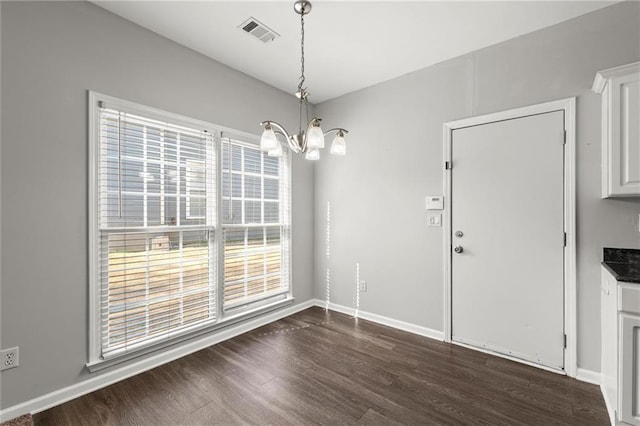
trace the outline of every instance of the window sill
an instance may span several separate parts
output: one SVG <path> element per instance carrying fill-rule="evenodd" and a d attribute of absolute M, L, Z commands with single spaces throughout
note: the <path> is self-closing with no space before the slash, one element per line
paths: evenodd
<path fill-rule="evenodd" d="M 90 361 L 85 365 L 90 372 L 97 372 L 128 361 L 133 360 L 152 353 L 157 353 L 161 355 L 160 350 L 170 348 L 174 350 L 180 349 L 180 344 L 196 338 L 205 336 L 216 331 L 221 331 L 231 326 L 292 304 L 295 300 L 292 296 L 287 298 L 249 310 L 221 319 L 216 323 L 174 338 L 169 339 L 163 342 L 128 353 L 107 359 L 98 359 Z M 186 352 L 170 359 L 175 359 L 205 348 L 211 345 L 206 344 L 201 347 Z"/>

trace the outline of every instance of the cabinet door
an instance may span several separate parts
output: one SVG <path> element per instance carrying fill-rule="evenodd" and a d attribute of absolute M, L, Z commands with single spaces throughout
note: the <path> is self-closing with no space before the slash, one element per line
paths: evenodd
<path fill-rule="evenodd" d="M 640 88 L 639 73 L 633 73 L 612 78 L 610 82 L 608 105 L 609 109 L 608 118 L 609 125 L 607 138 L 609 142 L 608 147 L 608 177 L 609 181 L 608 190 L 610 196 L 621 196 L 640 195 Z"/>
<path fill-rule="evenodd" d="M 620 313 L 620 351 L 619 386 L 619 410 L 618 414 L 619 420 L 631 425 L 640 425 L 640 316 Z"/>

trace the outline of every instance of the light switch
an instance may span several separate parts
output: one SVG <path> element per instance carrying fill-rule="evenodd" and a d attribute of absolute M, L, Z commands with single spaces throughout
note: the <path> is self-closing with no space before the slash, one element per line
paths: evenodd
<path fill-rule="evenodd" d="M 426 210 L 443 210 L 444 206 L 444 203 L 443 196 L 427 196 L 426 199 L 426 204 L 425 206 Z"/>
<path fill-rule="evenodd" d="M 431 227 L 440 227 L 441 225 L 441 214 L 437 213 L 436 214 L 432 213 L 431 212 L 428 216 L 428 226 Z"/>

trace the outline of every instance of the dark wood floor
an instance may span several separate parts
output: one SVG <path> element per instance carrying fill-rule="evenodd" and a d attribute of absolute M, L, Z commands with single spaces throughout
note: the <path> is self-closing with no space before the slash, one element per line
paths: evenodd
<path fill-rule="evenodd" d="M 608 425 L 605 406 L 598 387 L 534 368 L 453 345 L 443 343 L 319 308 L 311 308 L 292 316 L 51 409 L 35 416 L 35 425 L 125 425 L 296 424 L 409 424 L 454 425 L 478 424 L 491 425 Z"/>

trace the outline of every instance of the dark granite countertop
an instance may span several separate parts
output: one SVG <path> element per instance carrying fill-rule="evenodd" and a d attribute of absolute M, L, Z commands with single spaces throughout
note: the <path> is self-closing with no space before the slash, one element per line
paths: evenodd
<path fill-rule="evenodd" d="M 604 248 L 603 251 L 603 260 L 602 264 L 618 281 L 636 283 L 640 283 L 640 250 L 634 249 Z"/>

